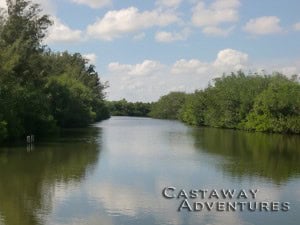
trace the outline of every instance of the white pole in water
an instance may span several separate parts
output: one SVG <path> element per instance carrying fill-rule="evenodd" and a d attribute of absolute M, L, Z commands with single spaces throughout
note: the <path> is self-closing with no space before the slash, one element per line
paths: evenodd
<path fill-rule="evenodd" d="M 30 144 L 35 142 L 35 136 L 31 134 L 32 135 L 28 135 L 26 138 L 27 143 Z"/>
<path fill-rule="evenodd" d="M 29 152 L 33 151 L 34 145 L 35 144 L 33 144 L 35 140 L 35 137 L 32 133 L 30 136 L 29 134 L 26 138 L 27 144 L 27 152 Z"/>

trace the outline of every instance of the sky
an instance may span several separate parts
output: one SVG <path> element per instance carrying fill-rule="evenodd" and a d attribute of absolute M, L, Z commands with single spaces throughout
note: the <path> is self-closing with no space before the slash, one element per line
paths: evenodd
<path fill-rule="evenodd" d="M 88 59 L 90 63 L 95 65 L 102 81 L 108 81 L 109 87 L 106 91 L 108 100 L 118 100 L 124 98 L 130 101 L 155 101 L 161 96 L 173 91 L 179 91 L 192 92 L 197 89 L 203 89 L 215 78 L 234 71 L 241 70 L 247 73 L 271 73 L 277 71 L 287 75 L 300 74 L 300 0 L 294 0 L 165 0 L 60 0 L 33 0 L 41 5 L 45 13 L 50 15 L 54 23 L 49 30 L 45 43 L 54 51 L 68 51 L 72 53 L 78 52 Z M 0 0 L 0 7 L 5 7 L 5 0 Z"/>

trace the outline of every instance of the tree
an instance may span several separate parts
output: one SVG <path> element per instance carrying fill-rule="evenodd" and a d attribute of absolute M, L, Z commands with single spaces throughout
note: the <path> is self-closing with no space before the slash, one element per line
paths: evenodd
<path fill-rule="evenodd" d="M 128 116 L 143 117 L 147 117 L 150 115 L 148 115 L 150 111 L 151 105 L 151 103 L 135 102 L 129 102 L 125 99 L 124 99 L 117 101 L 113 101 L 107 102 L 111 116 Z"/>
<path fill-rule="evenodd" d="M 167 95 L 161 97 L 157 102 L 153 104 L 150 114 L 149 114 L 151 117 L 163 119 L 179 119 L 180 117 L 180 112 L 186 100 L 187 95 L 185 93 L 181 92 L 172 92 Z"/>
<path fill-rule="evenodd" d="M 193 94 L 187 95 L 186 101 L 185 102 L 181 110 L 180 115 L 180 120 L 188 124 L 196 126 L 201 126 L 205 125 L 204 117 L 204 113 L 207 108 L 207 102 L 206 93 L 203 91 L 195 91 L 195 93 Z"/>
<path fill-rule="evenodd" d="M 101 82 L 97 73 L 93 65 L 89 65 L 87 60 L 80 53 L 70 54 L 68 52 L 60 53 L 54 53 L 42 44 L 48 28 L 52 23 L 47 15 L 42 15 L 40 6 L 29 1 L 23 0 L 7 0 L 8 10 L 0 15 L 0 106 L 0 131 L 1 139 L 7 138 L 12 139 L 22 137 L 29 134 L 43 134 L 55 131 L 60 127 L 64 127 L 85 126 L 92 122 L 101 120 L 109 116 L 107 108 L 104 102 L 105 96 L 104 89 L 108 86 Z"/>
<path fill-rule="evenodd" d="M 289 79 L 281 74 L 265 75 L 250 74 L 246 76 L 242 71 L 225 76 L 223 76 L 214 80 L 214 84 L 203 90 L 187 95 L 183 93 L 179 94 L 171 93 L 160 98 L 158 102 L 154 103 L 150 116 L 165 119 L 178 119 L 190 125 L 237 129 L 242 129 L 256 131 L 287 133 L 300 133 L 300 85 L 296 75 Z"/>
<path fill-rule="evenodd" d="M 300 133 L 300 87 L 299 83 L 289 80 L 281 76 L 273 77 L 272 81 L 266 90 L 263 91 L 255 100 L 254 106 L 252 110 L 247 117 L 244 125 L 245 129 L 258 131 L 269 132 L 292 133 Z"/>

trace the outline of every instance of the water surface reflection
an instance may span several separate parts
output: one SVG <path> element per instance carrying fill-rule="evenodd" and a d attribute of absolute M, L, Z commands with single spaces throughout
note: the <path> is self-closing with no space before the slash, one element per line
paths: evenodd
<path fill-rule="evenodd" d="M 195 128 L 191 132 L 195 140 L 195 145 L 198 150 L 211 154 L 222 156 L 224 160 L 220 164 L 220 169 L 230 174 L 230 176 L 236 176 L 240 177 L 247 176 L 260 176 L 266 178 L 268 178 L 277 183 L 283 183 L 293 178 L 298 178 L 300 174 L 300 139 L 299 135 L 285 135 L 275 134 L 253 133 L 231 130 L 226 130 L 210 128 Z"/>
<path fill-rule="evenodd" d="M 11 225 L 27 225 L 44 224 L 44 216 L 52 212 L 53 208 L 57 200 L 57 195 L 61 194 L 61 190 L 63 190 L 70 186 L 77 186 L 87 175 L 93 171 L 93 167 L 98 159 L 100 148 L 99 140 L 101 133 L 100 129 L 93 128 L 85 129 L 65 131 L 61 137 L 56 137 L 52 139 L 44 140 L 35 145 L 32 150 L 28 152 L 27 146 L 2 147 L 0 151 L 0 210 L 4 224 Z"/>
<path fill-rule="evenodd" d="M 297 225 L 300 218 L 299 214 L 300 184 L 299 174 L 300 170 L 299 136 L 270 135 L 204 128 L 192 128 L 175 121 L 170 121 L 141 118 L 114 117 L 87 129 L 74 131 L 59 138 L 40 141 L 33 152 L 28 153 L 22 148 L 9 148 L 0 150 L 0 215 L 6 224 L 43 224 L 60 225 L 83 224 L 87 225 L 102 224 L 112 225 L 128 224 L 163 224 L 183 225 L 190 224 L 210 225 L 228 224 L 232 225 L 245 224 L 261 225 L 270 224 L 274 225 L 288 224 Z M 292 206 L 288 213 L 234 213 L 202 212 L 195 213 L 177 212 L 180 201 L 163 199 L 161 192 L 165 186 L 175 186 L 179 189 L 204 188 L 211 189 L 234 188 L 260 188 L 257 201 L 290 201 Z"/>

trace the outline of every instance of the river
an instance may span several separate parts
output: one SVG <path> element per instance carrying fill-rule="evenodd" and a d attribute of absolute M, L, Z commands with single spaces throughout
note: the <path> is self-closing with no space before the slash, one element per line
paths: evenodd
<path fill-rule="evenodd" d="M 198 225 L 269 225 L 298 225 L 300 220 L 300 136 L 293 136 L 274 134 L 250 133 L 238 131 L 208 128 L 193 128 L 176 121 L 160 120 L 146 118 L 112 117 L 112 118 L 84 129 L 74 129 L 65 131 L 59 136 L 38 140 L 33 147 L 17 144 L 0 148 L 0 225 L 71 225 L 75 224 L 94 225 L 98 224 L 111 225 L 147 224 L 167 225 Z M 186 208 L 179 212 L 178 209 L 183 199 L 167 199 L 161 194 L 165 187 L 176 187 L 175 191 L 169 190 L 168 194 L 172 195 L 183 189 L 187 191 L 196 189 L 215 190 L 227 189 L 244 190 L 255 189 L 259 190 L 254 201 L 261 202 L 289 202 L 289 211 L 240 211 L 220 212 L 214 209 L 189 212 Z M 191 202 L 207 200 L 198 198 L 188 200 Z"/>

